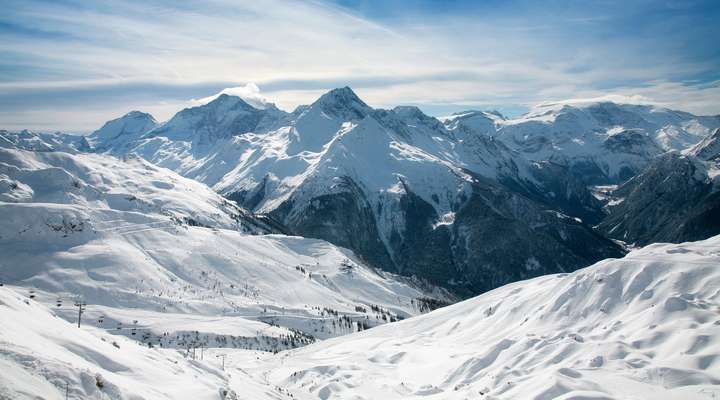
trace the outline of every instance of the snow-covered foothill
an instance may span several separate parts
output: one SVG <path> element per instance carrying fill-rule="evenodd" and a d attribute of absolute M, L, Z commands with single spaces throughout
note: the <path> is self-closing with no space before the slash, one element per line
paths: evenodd
<path fill-rule="evenodd" d="M 301 345 L 318 338 L 336 336 L 428 311 L 428 299 L 449 300 L 443 292 L 434 292 L 422 284 L 370 269 L 351 252 L 323 241 L 283 235 L 256 235 L 270 229 L 248 212 L 199 183 L 137 158 L 119 159 L 104 155 L 0 149 L 0 212 L 4 220 L 0 228 L 0 282 L 24 287 L 45 304 L 63 303 L 56 312 L 70 321 L 76 318 L 73 304 L 78 297 L 87 303 L 87 323 L 162 346 L 187 347 L 189 333 L 200 332 L 200 341 L 224 347 L 242 347 L 274 350 Z"/>

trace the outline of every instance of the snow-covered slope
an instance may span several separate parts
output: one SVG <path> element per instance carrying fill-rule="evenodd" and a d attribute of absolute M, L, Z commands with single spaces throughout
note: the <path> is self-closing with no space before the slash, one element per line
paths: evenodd
<path fill-rule="evenodd" d="M 222 96 L 203 106 L 183 110 L 165 124 L 150 131 L 128 146 L 108 150 L 117 154 L 134 154 L 207 184 L 220 193 L 255 211 L 269 214 L 302 236 L 321 238 L 352 249 L 371 264 L 399 273 L 419 276 L 468 294 L 476 293 L 516 279 L 578 268 L 603 258 L 623 255 L 619 247 L 595 234 L 587 225 L 567 216 L 565 212 L 578 211 L 575 216 L 596 220 L 601 206 L 591 199 L 578 206 L 569 204 L 568 199 L 589 198 L 587 190 L 563 169 L 541 168 L 540 163 L 531 163 L 496 139 L 457 127 L 451 129 L 414 107 L 398 107 L 392 110 L 372 109 L 348 87 L 331 90 L 312 104 L 285 115 L 272 107 L 256 109 L 237 97 Z M 501 255 L 512 242 L 518 258 L 511 260 Z M 505 232 L 502 243 L 489 235 L 499 225 Z"/>
<path fill-rule="evenodd" d="M 201 360 L 199 356 L 194 360 L 186 357 L 180 352 L 146 347 L 135 341 L 111 334 L 102 329 L 86 327 L 80 329 L 55 315 L 51 310 L 20 292 L 0 286 L 0 370 L 0 399 L 35 399 L 52 400 L 101 398 L 115 400 L 188 399 L 207 400 L 249 398 L 261 400 L 288 398 L 283 393 L 250 378 L 240 371 L 223 371 L 221 359 L 209 354 Z M 232 386 L 241 390 L 242 398 L 228 386 Z"/>
<path fill-rule="evenodd" d="M 335 399 L 609 399 L 712 399 L 720 395 L 720 298 L 720 236 L 699 242 L 678 244 L 656 244 L 632 252 L 622 259 L 606 260 L 570 274 L 551 275 L 508 285 L 463 302 L 417 317 L 275 354 L 239 349 L 220 349 L 212 342 L 193 352 L 157 346 L 149 347 L 113 334 L 114 328 L 83 325 L 82 329 L 56 316 L 25 288 L 0 286 L 0 398 L 64 399 L 66 386 L 70 399 L 100 398 L 121 399 Z M 204 322 L 218 332 L 227 329 L 227 321 L 218 317 Z M 167 319 L 175 323 L 182 320 L 171 314 Z"/>
<path fill-rule="evenodd" d="M 542 104 L 520 118 L 508 119 L 493 114 L 480 112 L 465 112 L 445 118 L 445 124 L 452 129 L 462 129 L 497 138 L 509 147 L 520 152 L 531 160 L 540 161 L 548 160 L 571 166 L 578 176 L 591 183 L 604 183 L 621 182 L 636 174 L 646 166 L 653 157 L 670 150 L 683 150 L 698 143 L 720 126 L 720 116 L 704 117 L 653 106 L 621 104 L 606 102 L 588 102 L 576 104 Z"/>
<path fill-rule="evenodd" d="M 112 148 L 117 149 L 122 148 L 140 137 L 147 132 L 159 125 L 152 115 L 137 111 L 132 111 L 121 117 L 107 122 L 101 128 L 89 135 L 89 143 L 98 150 Z"/>
<path fill-rule="evenodd" d="M 675 245 L 657 244 L 632 252 L 622 259 L 604 261 L 570 274 L 551 275 L 511 284 L 474 298 L 425 315 L 348 336 L 333 339 L 281 354 L 252 369 L 254 375 L 267 377 L 272 384 L 286 388 L 298 399 L 572 399 L 711 399 L 720 395 L 720 294 L 720 236 L 705 241 Z M 239 354 L 231 356 L 232 364 L 247 365 L 247 356 Z"/>
<path fill-rule="evenodd" d="M 74 154 L 62 151 L 28 151 L 15 148 L 0 148 L 0 201 L 20 204 L 4 204 L 17 210 L 31 209 L 40 203 L 88 214 L 89 216 L 122 213 L 150 218 L 164 219 L 169 223 L 173 221 L 253 232 L 261 228 L 260 223 L 248 212 L 218 195 L 202 183 L 182 177 L 168 170 L 157 167 L 140 158 L 129 157 L 122 161 L 113 157 L 91 154 Z M 18 213 L 8 213 L 9 217 L 24 218 Z"/>
<path fill-rule="evenodd" d="M 0 130 L 0 148 L 18 148 L 33 151 L 43 152 L 50 151 L 61 151 L 73 153 L 78 152 L 86 152 L 91 150 L 91 146 L 84 136 L 60 133 L 61 132 L 51 133 L 41 133 L 24 130 L 17 132 L 13 132 L 5 130 Z"/>
<path fill-rule="evenodd" d="M 324 338 L 357 330 L 427 311 L 435 295 L 419 288 L 418 284 L 367 268 L 353 253 L 320 240 L 274 235 L 254 236 L 249 233 L 266 233 L 272 228 L 202 184 L 134 157 L 124 162 L 111 156 L 54 152 L 32 152 L 16 149 L 0 149 L 0 253 L 0 282 L 35 290 L 37 298 L 50 305 L 61 297 L 63 305 L 59 313 L 72 321 L 76 315 L 71 303 L 80 296 L 88 303 L 89 323 L 169 347 L 187 347 L 189 333 L 199 331 L 196 341 L 269 350 L 301 345 L 315 337 Z M 443 302 L 449 300 L 440 292 L 436 293 Z"/>

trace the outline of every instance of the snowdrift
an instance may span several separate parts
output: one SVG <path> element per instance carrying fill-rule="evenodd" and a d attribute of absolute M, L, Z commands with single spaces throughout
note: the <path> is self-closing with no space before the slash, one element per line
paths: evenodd
<path fill-rule="evenodd" d="M 621 259 L 604 261 L 570 274 L 552 275 L 508 285 L 474 298 L 425 315 L 353 335 L 329 340 L 286 353 L 280 360 L 260 367 L 273 383 L 316 399 L 398 399 L 403 398 L 448 399 L 711 399 L 720 394 L 720 235 L 704 241 L 672 245 L 656 244 L 633 252 Z"/>

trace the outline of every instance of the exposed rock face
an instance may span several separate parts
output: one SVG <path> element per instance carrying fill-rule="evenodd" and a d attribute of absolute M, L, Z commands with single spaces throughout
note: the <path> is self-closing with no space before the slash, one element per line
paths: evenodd
<path fill-rule="evenodd" d="M 708 136 L 696 145 L 689 149 L 688 153 L 707 161 L 716 161 L 720 160 L 720 127 L 713 132 L 713 134 Z"/>
<path fill-rule="evenodd" d="M 464 207 L 457 213 L 455 223 L 452 227 L 454 249 L 461 266 L 462 275 L 471 292 L 483 292 L 509 282 L 550 273 L 573 270 L 582 265 L 606 258 L 621 257 L 624 253 L 616 244 L 600 235 L 576 219 L 545 208 L 537 203 L 490 182 L 480 182 L 473 187 L 473 193 Z"/>
<path fill-rule="evenodd" d="M 605 215 L 602 209 L 604 204 L 593 196 L 582 179 L 577 177 L 577 171 L 572 171 L 570 167 L 549 161 L 532 163 L 532 175 L 540 184 L 536 186 L 528 186 L 519 191 L 527 196 L 544 204 L 549 208 L 558 210 L 568 215 L 580 218 L 584 222 L 591 225 L 598 223 Z M 508 186 L 514 182 L 507 182 Z"/>
<path fill-rule="evenodd" d="M 394 202 L 381 203 L 383 207 L 391 208 L 395 218 L 404 222 L 392 228 L 384 244 L 375 221 L 383 214 L 372 207 L 359 186 L 345 176 L 337 193 L 320 195 L 308 201 L 295 203 L 292 198 L 272 212 L 274 217 L 286 221 L 293 231 L 304 236 L 321 238 L 352 249 L 369 262 L 394 272 L 422 277 L 433 283 L 443 285 L 462 295 L 469 295 L 489 290 L 508 282 L 549 273 L 568 271 L 604 258 L 620 257 L 625 253 L 613 242 L 604 238 L 580 221 L 552 210 L 495 182 L 479 177 L 471 188 L 469 197 L 460 199 L 456 211 L 445 216 L 438 215 L 434 207 L 403 184 L 404 193 Z M 297 204 L 308 205 L 298 209 Z"/>
<path fill-rule="evenodd" d="M 693 155 L 682 155 L 678 153 L 669 153 L 656 159 L 641 173 L 616 189 L 613 194 L 618 204 L 611 207 L 609 216 L 605 218 L 599 226 L 600 231 L 611 237 L 640 245 L 656 242 L 683 242 L 703 239 L 720 233 L 720 195 L 717 182 L 710 176 L 710 171 L 717 168 L 713 163 L 705 162 Z"/>
<path fill-rule="evenodd" d="M 342 177 L 336 192 L 317 196 L 297 207 L 292 198 L 270 213 L 274 218 L 285 223 L 291 231 L 302 236 L 328 240 L 332 243 L 354 250 L 370 263 L 377 266 L 391 266 L 392 262 L 384 245 L 380 239 L 372 209 L 363 192 L 351 178 Z"/>

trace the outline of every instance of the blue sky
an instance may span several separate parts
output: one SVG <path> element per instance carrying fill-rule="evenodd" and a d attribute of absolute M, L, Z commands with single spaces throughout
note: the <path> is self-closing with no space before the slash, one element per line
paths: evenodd
<path fill-rule="evenodd" d="M 471 108 L 496 109 L 515 115 L 540 102 L 598 98 L 637 103 L 651 103 L 701 114 L 720 114 L 720 1 L 563 1 L 359 0 L 313 1 L 149 1 L 3 0 L 0 22 L 0 128 L 89 132 L 106 121 L 135 108 L 152 113 L 161 120 L 222 90 L 266 98 L 286 110 L 308 103 L 330 88 L 349 85 L 372 106 L 383 107 L 413 103 L 431 115 L 440 115 Z"/>

